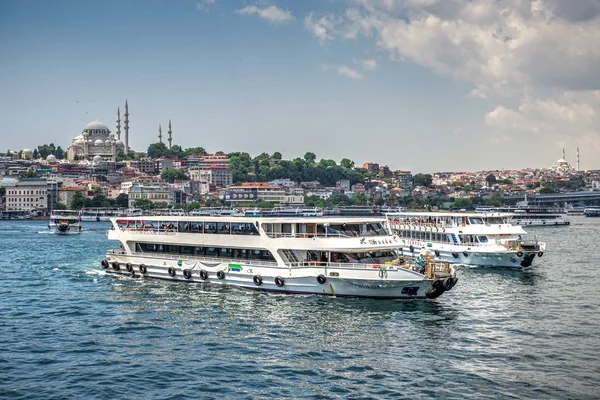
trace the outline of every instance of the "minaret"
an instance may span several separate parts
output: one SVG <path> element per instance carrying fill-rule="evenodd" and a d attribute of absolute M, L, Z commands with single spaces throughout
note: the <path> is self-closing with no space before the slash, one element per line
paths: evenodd
<path fill-rule="evenodd" d="M 117 140 L 121 140 L 121 129 L 120 112 L 120 108 L 118 107 L 117 113 L 116 128 L 116 132 Z"/>
<path fill-rule="evenodd" d="M 172 145 L 172 133 L 171 124 L 171 120 L 169 119 L 168 136 L 168 148 L 171 149 Z"/>
<path fill-rule="evenodd" d="M 579 147 L 577 147 L 577 171 L 580 171 L 580 158 Z"/>
<path fill-rule="evenodd" d="M 563 147 L 562 152 L 562 158 L 566 160 L 565 154 L 565 150 Z"/>
<path fill-rule="evenodd" d="M 125 150 L 125 154 L 129 154 L 129 119 L 128 104 L 126 99 L 124 119 L 125 117 L 124 123 L 125 139 L 124 144 Z"/>
<path fill-rule="evenodd" d="M 158 135 L 159 143 L 162 143 L 162 135 L 161 124 L 159 124 Z"/>

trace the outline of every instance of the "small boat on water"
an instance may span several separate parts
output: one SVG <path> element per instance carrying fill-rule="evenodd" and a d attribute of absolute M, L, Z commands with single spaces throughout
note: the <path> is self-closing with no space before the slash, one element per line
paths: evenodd
<path fill-rule="evenodd" d="M 536 255 L 542 258 L 547 244 L 537 241 L 537 237 L 526 237 L 527 232 L 520 225 L 513 225 L 510 221 L 512 214 L 493 213 L 487 214 L 478 213 L 446 212 L 401 212 L 387 214 L 391 230 L 400 238 L 401 244 L 398 246 L 403 254 L 413 255 L 423 250 L 434 252 L 436 260 L 451 262 L 464 265 L 515 268 L 530 267 Z"/>
<path fill-rule="evenodd" d="M 399 258 L 396 252 L 401 239 L 387 230 L 385 217 L 264 217 L 220 216 L 157 216 L 120 219 L 114 217 L 107 238 L 121 242 L 120 250 L 110 250 L 101 264 L 107 273 L 168 280 L 187 283 L 201 283 L 277 292 L 377 298 L 408 299 L 435 298 L 452 288 L 458 282 L 451 263 L 434 261 L 432 257 L 417 265 Z"/>
<path fill-rule="evenodd" d="M 53 210 L 51 213 L 48 227 L 51 234 L 68 235 L 72 235 L 81 233 L 82 227 L 80 223 L 81 221 L 81 211 L 65 210 Z"/>
<path fill-rule="evenodd" d="M 588 207 L 584 209 L 583 215 L 586 217 L 600 217 L 600 207 Z"/>

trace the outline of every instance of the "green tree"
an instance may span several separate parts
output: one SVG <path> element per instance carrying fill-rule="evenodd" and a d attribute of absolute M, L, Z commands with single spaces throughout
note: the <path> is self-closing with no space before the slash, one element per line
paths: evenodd
<path fill-rule="evenodd" d="M 273 159 L 276 160 L 281 160 L 282 158 L 282 154 L 279 152 L 274 152 L 272 156 Z"/>
<path fill-rule="evenodd" d="M 34 149 L 32 153 L 32 159 L 34 159 L 35 160 L 40 158 L 39 153 L 37 149 Z"/>
<path fill-rule="evenodd" d="M 154 205 L 152 201 L 147 199 L 136 199 L 134 203 L 134 207 L 139 208 L 146 210 L 151 209 L 155 206 Z"/>
<path fill-rule="evenodd" d="M 124 193 L 120 193 L 116 198 L 115 200 L 115 204 L 119 207 L 123 207 L 125 208 L 129 206 L 129 198 L 128 194 Z"/>
<path fill-rule="evenodd" d="M 497 183 L 497 178 L 491 173 L 487 175 L 485 179 L 486 179 L 487 186 L 490 187 L 495 184 Z"/>
<path fill-rule="evenodd" d="M 315 153 L 311 152 L 306 152 L 304 156 L 304 160 L 308 163 L 310 164 L 314 164 L 316 157 Z"/>
<path fill-rule="evenodd" d="M 420 186 L 426 187 L 430 187 L 432 183 L 432 175 L 428 174 L 422 174 L 420 173 L 413 176 L 413 187 Z"/>
<path fill-rule="evenodd" d="M 181 169 L 175 168 L 169 168 L 161 173 L 161 178 L 170 183 L 174 183 L 177 180 L 189 180 L 189 178 Z"/>
<path fill-rule="evenodd" d="M 76 210 L 78 210 L 84 207 L 86 207 L 86 205 L 89 201 L 89 199 L 81 192 L 83 191 L 76 191 L 73 196 L 71 203 L 71 209 Z"/>
<path fill-rule="evenodd" d="M 355 162 L 347 158 L 343 158 L 340 162 L 340 166 L 347 169 L 353 169 L 355 165 Z"/>
<path fill-rule="evenodd" d="M 193 154 L 200 154 L 204 155 L 207 154 L 205 149 L 202 147 L 194 147 L 190 148 L 186 148 L 184 151 L 185 155 L 188 156 L 192 155 Z"/>
<path fill-rule="evenodd" d="M 22 177 L 22 179 L 26 179 L 35 178 L 39 177 L 39 176 L 35 170 L 28 170 Z"/>
<path fill-rule="evenodd" d="M 187 209 L 190 210 L 194 210 L 198 209 L 202 207 L 200 203 L 194 202 L 189 204 L 188 203 Z"/>
<path fill-rule="evenodd" d="M 66 210 L 68 209 L 66 205 L 63 203 L 58 202 L 57 204 L 56 202 L 56 205 L 54 209 L 57 210 Z"/>

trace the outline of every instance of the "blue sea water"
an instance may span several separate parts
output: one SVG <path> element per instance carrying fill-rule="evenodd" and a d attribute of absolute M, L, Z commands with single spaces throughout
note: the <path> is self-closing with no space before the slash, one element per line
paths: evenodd
<path fill-rule="evenodd" d="M 534 260 L 534 268 L 524 271 L 460 268 L 458 286 L 433 301 L 396 301 L 271 294 L 227 288 L 107 276 L 98 265 L 106 250 L 119 245 L 106 239 L 106 223 L 85 223 L 86 232 L 77 236 L 48 235 L 45 221 L 0 221 L 0 398 L 5 399 L 138 399 L 212 398 L 216 399 L 291 398 L 327 399 L 336 398 L 366 399 L 431 398 L 533 398 L 588 399 L 600 397 L 600 289 L 598 239 L 600 232 L 600 219 L 573 218 L 571 227 L 539 228 L 534 231 L 549 244 L 547 254 Z"/>

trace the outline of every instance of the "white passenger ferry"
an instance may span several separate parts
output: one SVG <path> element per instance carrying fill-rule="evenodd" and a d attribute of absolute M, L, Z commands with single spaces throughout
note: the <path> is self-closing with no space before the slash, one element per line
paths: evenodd
<path fill-rule="evenodd" d="M 565 226 L 570 225 L 570 221 L 565 218 L 565 214 L 561 209 L 555 208 L 528 206 L 521 207 L 506 207 L 488 208 L 490 207 L 476 209 L 476 212 L 481 213 L 506 213 L 511 214 L 510 221 L 512 224 L 524 226 Z"/>
<path fill-rule="evenodd" d="M 79 234 L 82 229 L 80 222 L 81 211 L 65 210 L 53 210 L 51 213 L 48 226 L 50 233 L 54 234 L 67 235 Z"/>
<path fill-rule="evenodd" d="M 91 222 L 107 222 L 116 217 L 131 217 L 142 216 L 143 212 L 141 209 L 132 208 L 128 209 L 122 208 L 105 208 L 102 207 L 98 208 L 82 208 L 81 219 L 82 221 Z"/>
<path fill-rule="evenodd" d="M 452 264 L 431 261 L 420 266 L 399 259 L 395 251 L 402 241 L 387 230 L 385 217 L 374 218 L 268 217 L 263 218 L 222 216 L 177 217 L 165 216 L 124 219 L 112 219 L 113 226 L 108 232 L 108 239 L 120 241 L 121 249 L 110 251 L 100 265 L 108 272 L 136 277 L 140 276 L 186 282 L 204 282 L 212 284 L 281 292 L 381 298 L 435 298 L 453 287 L 457 280 Z"/>
<path fill-rule="evenodd" d="M 536 255 L 542 257 L 546 247 L 545 243 L 525 238 L 526 232 L 521 226 L 511 224 L 509 220 L 511 215 L 498 213 L 491 214 L 471 213 L 422 212 L 404 212 L 387 214 L 391 230 L 401 239 L 401 253 L 411 255 L 417 253 L 422 249 L 433 251 L 437 260 L 477 266 L 513 267 L 518 268 L 529 267 Z"/>

